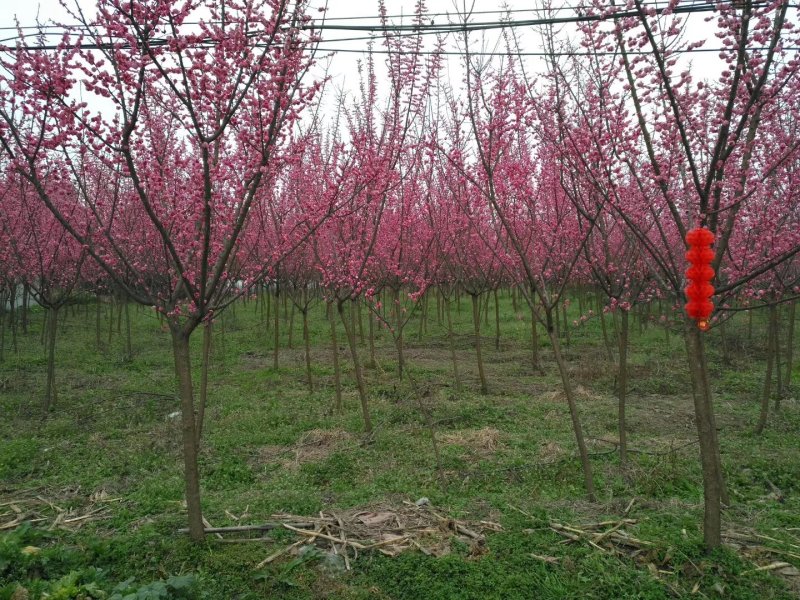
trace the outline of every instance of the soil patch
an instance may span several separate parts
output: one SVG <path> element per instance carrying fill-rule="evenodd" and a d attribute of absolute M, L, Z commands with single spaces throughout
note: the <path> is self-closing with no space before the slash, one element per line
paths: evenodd
<path fill-rule="evenodd" d="M 278 463 L 286 469 L 295 470 L 302 464 L 324 460 L 335 451 L 347 445 L 353 438 L 352 434 L 342 429 L 312 429 L 302 434 L 295 444 L 291 446 L 271 445 L 261 447 L 257 452 L 256 463 Z"/>
<path fill-rule="evenodd" d="M 540 443 L 539 452 L 539 457 L 543 463 L 555 462 L 565 456 L 569 453 L 560 445 L 554 441 L 548 441 Z"/>
<path fill-rule="evenodd" d="M 446 445 L 455 445 L 464 447 L 472 453 L 481 456 L 489 456 L 495 453 L 501 443 L 500 439 L 501 435 L 500 431 L 491 427 L 485 427 L 481 429 L 469 429 L 452 431 L 441 435 L 439 440 Z"/>

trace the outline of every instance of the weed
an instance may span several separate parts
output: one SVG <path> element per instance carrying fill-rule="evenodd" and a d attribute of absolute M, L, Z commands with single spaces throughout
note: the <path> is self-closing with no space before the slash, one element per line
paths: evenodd
<path fill-rule="evenodd" d="M 425 335 L 417 341 L 418 315 L 409 323 L 407 378 L 397 380 L 395 346 L 387 331 L 376 332 L 377 367 L 364 370 L 377 432 L 365 437 L 348 355 L 341 352 L 344 412 L 335 412 L 328 323 L 321 303 L 312 308 L 311 329 L 314 393 L 307 392 L 302 349 L 287 350 L 287 323 L 282 323 L 279 369 L 272 369 L 272 338 L 254 306 L 240 303 L 217 331 L 212 349 L 206 429 L 201 446 L 202 501 L 206 517 L 215 527 L 267 521 L 272 513 L 312 514 L 425 497 L 449 513 L 499 522 L 505 530 L 489 535 L 482 555 L 463 545 L 440 559 L 412 551 L 392 558 L 376 553 L 362 553 L 348 573 L 326 570 L 319 555 L 288 556 L 255 571 L 262 558 L 295 541 L 291 531 L 273 531 L 263 543 L 221 544 L 212 538 L 196 546 L 176 532 L 185 522 L 179 422 L 169 416 L 178 410 L 168 338 L 150 312 L 132 309 L 134 357 L 121 362 L 123 341 L 114 333 L 109 348 L 95 348 L 93 314 L 68 316 L 57 358 L 59 401 L 44 421 L 38 407 L 45 367 L 39 339 L 41 312 L 33 311 L 28 335 L 19 334 L 19 355 L 7 349 L 0 390 L 0 494 L 0 526 L 17 518 L 13 506 L 39 521 L 0 533 L 0 600 L 24 586 L 32 598 L 166 598 L 267 598 L 637 598 L 658 599 L 697 593 L 728 598 L 790 598 L 797 593 L 786 579 L 755 571 L 752 559 L 729 547 L 708 557 L 701 552 L 701 486 L 693 411 L 683 345 L 675 336 L 668 346 L 659 327 L 632 328 L 629 412 L 630 468 L 622 473 L 616 453 L 615 367 L 606 357 L 598 319 L 573 329 L 567 353 L 596 470 L 599 504 L 585 503 L 575 444 L 557 374 L 546 343 L 540 349 L 543 376 L 530 366 L 530 324 L 513 312 L 510 299 L 501 294 L 501 346 L 493 349 L 494 321 L 483 330 L 490 395 L 478 395 L 469 310 L 453 311 L 462 392 L 454 390 L 446 328 L 431 309 Z M 723 359 L 719 336 L 708 337 L 725 471 L 734 503 L 725 513 L 725 528 L 749 528 L 791 544 L 800 522 L 800 465 L 797 459 L 800 406 L 787 398 L 762 437 L 752 435 L 763 372 L 763 352 L 745 341 L 746 320 L 727 323 L 728 365 Z M 579 523 L 618 517 L 635 497 L 629 516 L 638 520 L 636 535 L 654 544 L 651 564 L 598 552 L 587 545 L 565 544 L 548 527 L 550 522 Z M 88 519 L 79 527 L 52 527 L 58 513 L 35 497 L 78 515 L 105 505 L 102 519 Z M 426 417 L 420 411 L 416 393 L 424 393 L 445 473 L 439 476 Z M 198 358 L 200 339 L 191 346 Z"/>

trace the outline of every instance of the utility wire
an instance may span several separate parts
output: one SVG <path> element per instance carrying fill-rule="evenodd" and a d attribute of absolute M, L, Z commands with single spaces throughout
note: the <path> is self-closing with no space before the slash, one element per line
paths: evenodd
<path fill-rule="evenodd" d="M 382 16 L 376 15 L 341 17 L 334 17 L 324 16 L 319 19 L 328 22 L 357 21 L 374 21 L 379 22 L 383 19 L 399 19 L 414 18 L 414 13 L 400 14 Z M 0 26 L 0 31 L 9 30 L 15 30 L 63 29 L 63 27 L 81 28 L 85 26 L 77 24 L 70 24 L 32 25 L 18 26 Z M 543 12 L 543 9 L 527 9 L 472 11 L 469 15 L 488 15 L 492 14 L 505 15 L 519 13 L 532 13 Z M 462 13 L 452 12 L 428 12 L 421 16 L 426 19 L 440 17 L 461 17 Z M 568 6 L 548 9 L 548 12 L 561 12 L 567 10 L 576 10 L 576 7 Z M 184 21 L 183 25 L 200 25 L 201 21 Z M 202 22 L 219 25 L 222 21 L 216 20 Z M 657 5 L 658 1 L 651 4 Z M 706 0 L 698 0 L 702 2 Z"/>
<path fill-rule="evenodd" d="M 470 51 L 469 56 L 490 57 L 553 57 L 608 56 L 619 55 L 620 51 L 582 51 L 532 52 L 522 51 L 500 52 L 480 52 Z M 331 48 L 320 48 L 315 49 L 321 53 L 349 53 L 372 54 L 396 54 L 397 51 L 385 50 Z M 412 51 L 405 53 L 416 56 L 463 56 L 466 52 L 460 51 Z M 729 51 L 729 48 L 697 48 L 693 49 L 679 49 L 671 50 L 671 54 L 684 54 L 707 53 Z M 639 50 L 626 50 L 627 55 L 652 55 L 652 52 Z M 748 47 L 747 51 L 754 52 L 768 51 L 770 47 Z M 784 51 L 800 52 L 800 47 L 784 47 Z"/>
<path fill-rule="evenodd" d="M 326 24 L 316 27 L 312 25 L 300 26 L 300 28 L 320 30 L 359 31 L 378 33 L 391 32 L 436 33 L 441 33 L 488 30 L 515 27 L 526 27 L 612 20 L 641 16 L 639 10 L 630 10 L 607 14 L 590 14 L 562 17 L 545 17 L 529 19 L 511 20 L 503 20 L 462 23 L 449 23 L 441 25 L 429 24 L 387 25 L 346 25 Z M 711 4 L 698 4 L 686 6 L 679 6 L 674 8 L 670 14 L 690 14 L 716 11 L 716 6 Z M 653 10 L 658 14 L 662 14 L 666 8 Z M 756 2 L 753 6 L 762 5 L 764 2 Z"/>
<path fill-rule="evenodd" d="M 495 14 L 504 15 L 526 13 L 539 13 L 543 12 L 556 13 L 568 10 L 577 11 L 581 7 L 565 5 L 546 9 L 539 8 L 517 9 L 500 9 L 477 11 L 470 11 L 467 15 L 486 15 Z M 352 21 L 367 20 L 379 21 L 384 18 L 388 19 L 405 18 L 414 18 L 414 12 L 409 14 L 377 15 L 334 17 L 325 16 L 320 19 L 326 22 Z M 83 28 L 83 24 L 73 24 L 69 25 L 59 24 L 47 25 L 5 26 L 0 27 L 0 31 L 21 29 L 26 30 L 53 29 L 66 27 L 77 28 Z M 444 12 L 426 12 L 422 18 L 449 17 L 463 17 L 464 13 L 446 11 Z M 657 8 L 662 4 L 666 4 L 667 0 L 656 0 L 644 4 L 646 8 Z M 709 0 L 691 0 L 691 5 L 707 5 Z M 185 21 L 183 25 L 199 25 L 201 21 Z M 222 22 L 214 19 L 214 21 L 205 21 L 204 23 L 218 24 Z M 377 28 L 383 25 L 376 25 Z"/>
<path fill-rule="evenodd" d="M 425 35 L 438 35 L 523 27 L 530 27 L 617 20 L 625 18 L 640 18 L 644 16 L 637 10 L 629 10 L 606 15 L 589 14 L 564 17 L 547 17 L 534 19 L 493 21 L 465 23 L 449 23 L 445 25 L 425 24 L 403 25 L 368 25 L 360 26 L 319 24 L 300 25 L 299 29 L 308 31 L 321 32 L 327 30 L 369 32 L 375 34 L 391 34 L 392 39 Z M 670 14 L 691 14 L 709 12 L 716 10 L 715 5 L 703 3 L 675 7 Z M 87 50 L 112 50 L 120 48 L 129 48 L 128 43 L 81 43 L 81 48 Z M 60 50 L 60 44 L 42 44 L 28 47 L 29 50 Z M 371 36 L 363 38 L 351 38 L 329 40 L 321 39 L 319 43 L 326 43 L 348 41 L 365 41 L 377 38 Z M 170 42 L 165 38 L 154 38 L 147 41 L 150 47 L 162 47 Z M 195 47 L 206 47 L 213 46 L 213 42 L 200 40 Z M 654 9 L 656 14 L 663 14 L 665 8 Z M 349 52 L 363 52 L 366 50 L 341 50 Z M 247 35 L 254 37 L 260 32 L 253 32 Z M 5 47 L 6 51 L 13 51 L 17 48 Z M 763 5 L 765 2 L 757 2 L 753 5 Z M 390 51 L 373 51 L 377 53 Z"/>

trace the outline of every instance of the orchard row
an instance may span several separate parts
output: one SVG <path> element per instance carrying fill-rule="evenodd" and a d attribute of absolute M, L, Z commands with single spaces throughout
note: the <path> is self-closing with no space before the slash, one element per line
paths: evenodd
<path fill-rule="evenodd" d="M 304 2 L 246 0 L 220 14 L 216 1 L 194 3 L 99 0 L 96 19 L 73 15 L 80 24 L 50 50 L 22 41 L 0 53 L 0 275 L 6 296 L 22 282 L 49 313 L 50 380 L 59 310 L 76 291 L 116 292 L 162 313 L 171 333 L 181 403 L 189 527 L 194 540 L 203 536 L 197 451 L 202 424 L 189 367 L 189 338 L 199 325 L 211 322 L 235 300 L 263 286 L 292 291 L 303 314 L 318 288 L 342 318 L 352 351 L 365 429 L 371 428 L 367 390 L 363 384 L 349 311 L 353 300 L 365 300 L 377 313 L 383 297 L 395 305 L 386 320 L 398 346 L 401 374 L 403 329 L 410 315 L 399 308 L 435 286 L 445 303 L 462 290 L 471 297 L 478 323 L 478 297 L 501 286 L 514 285 L 549 339 L 567 398 L 589 498 L 595 498 L 593 477 L 570 378 L 554 325 L 569 286 L 592 285 L 603 291 L 605 310 L 620 311 L 620 340 L 626 340 L 630 308 L 657 299 L 673 306 L 678 319 L 687 294 L 707 308 L 708 286 L 686 294 L 686 234 L 700 225 L 715 239 L 702 275 L 714 278 L 712 328 L 744 304 L 774 305 L 798 293 L 800 237 L 799 33 L 788 2 L 717 4 L 709 23 L 720 46 L 718 75 L 700 81 L 682 52 L 699 49 L 682 36 L 687 17 L 632 1 L 623 13 L 587 6 L 591 18 L 577 24 L 582 53 L 574 53 L 549 29 L 542 34 L 551 54 L 535 72 L 514 54 L 516 37 L 506 32 L 508 54 L 495 62 L 470 53 L 472 34 L 463 28 L 463 82 L 448 82 L 440 42 L 424 54 L 424 35 L 385 30 L 386 64 L 367 56 L 358 92 L 329 101 L 326 81 L 310 78 L 318 34 Z M 702 330 L 686 319 L 685 333 L 692 377 L 706 501 L 705 538 L 709 548 L 720 544 L 720 503 L 726 500 Z M 620 435 L 623 455 L 626 354 L 620 345 Z M 422 2 L 414 22 L 428 22 Z"/>

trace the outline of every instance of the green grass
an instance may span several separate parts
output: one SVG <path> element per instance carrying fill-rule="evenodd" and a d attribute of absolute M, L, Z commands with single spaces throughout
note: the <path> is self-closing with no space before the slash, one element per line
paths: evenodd
<path fill-rule="evenodd" d="M 263 522 L 279 510 L 303 515 L 427 497 L 441 510 L 460 519 L 499 521 L 504 530 L 487 536 L 486 552 L 475 557 L 468 546 L 455 542 L 451 554 L 437 558 L 411 551 L 392 558 L 371 552 L 359 556 L 350 572 L 339 574 L 324 569 L 318 560 L 281 559 L 258 571 L 253 567 L 265 557 L 295 540 L 286 532 L 274 532 L 272 542 L 192 545 L 178 530 L 185 522 L 179 423 L 168 416 L 178 409 L 169 340 L 152 311 L 131 307 L 134 354 L 124 357 L 124 339 L 114 326 L 109 344 L 107 306 L 103 310 L 102 348 L 95 345 L 94 306 L 78 306 L 62 319 L 57 358 L 58 403 L 44 419 L 40 411 L 45 367 L 40 340 L 42 313 L 34 311 L 28 334 L 18 333 L 18 354 L 7 344 L 0 379 L 0 526 L 16 517 L 10 503 L 45 520 L 0 533 L 0 600 L 23 584 L 34 597 L 110 597 L 113 587 L 134 577 L 137 589 L 187 585 L 166 598 L 205 593 L 208 598 L 669 598 L 673 597 L 788 598 L 797 597 L 800 581 L 752 569 L 778 559 L 800 566 L 798 559 L 728 546 L 707 557 L 701 549 L 701 486 L 690 388 L 680 327 L 668 337 L 661 326 L 632 324 L 629 413 L 630 471 L 622 475 L 611 441 L 616 434 L 615 370 L 605 355 L 599 318 L 571 328 L 566 352 L 595 469 L 599 503 L 586 503 L 566 405 L 559 393 L 560 381 L 540 328 L 544 376 L 531 371 L 528 308 L 514 309 L 502 293 L 500 350 L 494 348 L 494 310 L 483 330 L 489 395 L 480 396 L 472 346 L 470 305 L 464 298 L 460 313 L 453 307 L 458 357 L 465 385 L 461 395 L 454 391 L 447 337 L 431 297 L 426 331 L 421 334 L 418 313 L 405 329 L 408 378 L 397 379 L 395 350 L 389 332 L 377 330 L 377 368 L 365 370 L 377 434 L 366 444 L 342 325 L 339 330 L 345 405 L 342 415 L 333 411 L 333 373 L 328 323 L 321 303 L 312 308 L 311 326 L 314 393 L 306 388 L 300 315 L 295 313 L 292 350 L 283 318 L 279 369 L 272 369 L 272 329 L 266 327 L 258 305 L 239 303 L 215 329 L 206 428 L 200 456 L 204 513 L 214 525 L 236 525 L 231 516 L 247 513 L 246 522 Z M 725 529 L 754 531 L 779 541 L 771 545 L 800 555 L 800 463 L 797 452 L 800 405 L 788 397 L 762 437 L 753 436 L 764 369 L 764 318 L 757 314 L 752 339 L 748 339 L 745 314 L 727 324 L 728 352 L 723 354 L 718 330 L 707 336 L 724 464 L 734 504 L 724 512 Z M 618 517 L 633 498 L 631 533 L 654 544 L 647 557 L 615 557 L 583 545 L 567 544 L 546 526 L 553 521 L 576 524 Z M 344 431 L 338 443 L 292 465 L 295 445 L 312 429 Z M 57 509 L 21 502 L 37 495 L 72 515 L 105 505 L 106 510 L 77 528 L 50 527 Z M 499 431 L 499 444 L 493 451 L 458 441 L 460 434 L 489 427 Z M 441 484 L 418 394 L 435 425 L 445 482 Z M 536 560 L 531 554 L 558 558 L 557 565 Z M 197 577 L 190 581 L 168 579 L 188 573 Z M 580 317 L 573 301 L 568 321 Z M 199 361 L 200 334 L 192 342 Z M 27 545 L 40 549 L 34 554 L 21 553 Z M 359 346 L 362 359 L 368 359 L 367 345 Z M 100 494 L 111 501 L 91 503 Z"/>

